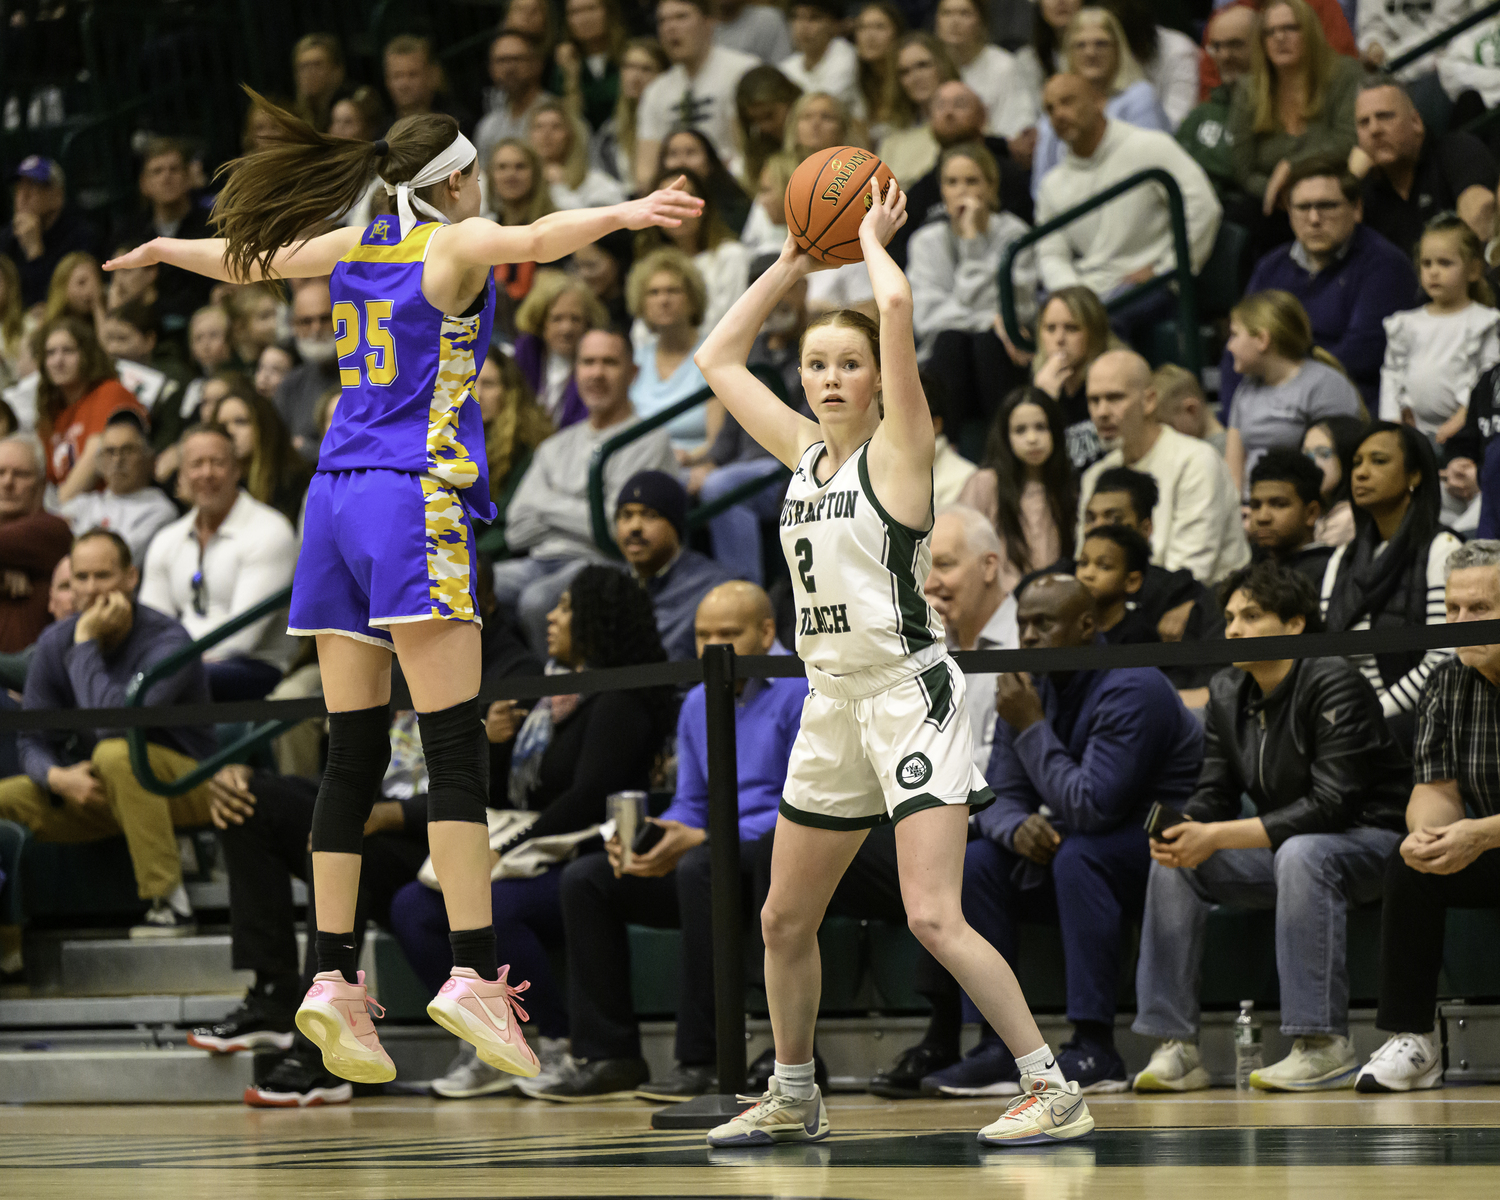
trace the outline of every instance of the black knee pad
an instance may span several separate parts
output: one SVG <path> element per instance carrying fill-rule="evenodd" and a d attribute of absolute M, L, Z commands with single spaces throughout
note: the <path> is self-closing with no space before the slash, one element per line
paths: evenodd
<path fill-rule="evenodd" d="M 390 707 L 380 706 L 369 709 L 330 713 L 327 762 L 316 801 L 311 830 L 311 846 L 314 851 L 362 854 L 363 830 L 376 800 L 390 760 Z"/>
<path fill-rule="evenodd" d="M 474 697 L 446 709 L 417 715 L 428 775 L 429 821 L 461 821 L 485 825 L 489 791 L 489 747 L 479 709 L 478 697 Z"/>

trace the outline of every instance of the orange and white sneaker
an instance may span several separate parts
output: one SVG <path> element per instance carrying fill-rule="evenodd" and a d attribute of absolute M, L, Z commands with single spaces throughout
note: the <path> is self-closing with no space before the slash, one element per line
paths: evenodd
<path fill-rule="evenodd" d="M 981 1130 L 977 1138 L 983 1145 L 996 1146 L 1028 1145 L 1070 1140 L 1082 1137 L 1093 1131 L 1095 1123 L 1082 1098 L 1078 1083 L 1071 1081 L 1062 1086 L 1042 1078 L 1026 1075 L 1021 1079 L 1021 1094 L 1012 1101 L 997 1121 Z"/>
<path fill-rule="evenodd" d="M 519 1024 L 530 1019 L 516 998 L 529 987 L 529 981 L 512 988 L 507 981 L 509 966 L 501 966 L 496 981 L 485 980 L 471 968 L 455 967 L 440 991 L 427 1007 L 427 1013 L 437 1023 L 461 1039 L 474 1045 L 481 1060 L 504 1072 L 528 1078 L 537 1076 L 541 1070 L 539 1060 L 526 1040 Z"/>
<path fill-rule="evenodd" d="M 321 1051 L 325 1069 L 340 1078 L 359 1083 L 383 1083 L 394 1079 L 397 1073 L 394 1064 L 381 1045 L 370 1011 L 383 1018 L 385 1010 L 366 992 L 364 971 L 358 972 L 358 984 L 349 984 L 340 971 L 317 973 L 295 1016 L 296 1025 Z"/>

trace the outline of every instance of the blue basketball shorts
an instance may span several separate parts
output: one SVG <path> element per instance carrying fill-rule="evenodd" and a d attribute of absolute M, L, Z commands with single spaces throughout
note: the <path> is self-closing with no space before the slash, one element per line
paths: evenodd
<path fill-rule="evenodd" d="M 303 540 L 294 576 L 288 633 L 300 636 L 333 633 L 391 648 L 388 626 L 433 619 L 481 622 L 474 592 L 473 567 L 476 557 L 472 527 L 462 499 L 456 489 L 428 476 L 383 469 L 315 473 L 307 494 Z"/>

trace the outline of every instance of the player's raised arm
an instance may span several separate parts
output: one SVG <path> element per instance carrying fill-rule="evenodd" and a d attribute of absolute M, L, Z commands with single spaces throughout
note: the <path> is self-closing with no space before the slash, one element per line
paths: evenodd
<path fill-rule="evenodd" d="M 714 393 L 755 441 L 789 468 L 795 468 L 804 451 L 820 437 L 818 426 L 790 408 L 747 369 L 747 358 L 763 325 L 784 296 L 804 276 L 822 265 L 798 248 L 789 235 L 777 260 L 743 293 L 701 344 L 693 358 Z"/>
<path fill-rule="evenodd" d="M 502 226 L 481 217 L 463 221 L 444 234 L 439 251 L 465 263 L 481 263 L 492 265 L 515 262 L 553 262 L 620 229 L 638 230 L 653 226 L 678 227 L 683 219 L 701 215 L 703 200 L 684 191 L 685 177 L 680 177 L 670 186 L 638 199 L 607 207 L 554 212 L 526 226 Z"/>
<path fill-rule="evenodd" d="M 884 247 L 907 220 L 906 196 L 893 180 L 882 198 L 872 180 L 872 204 L 860 226 L 860 242 L 879 313 L 883 417 L 880 429 L 872 443 L 872 452 L 884 459 L 891 455 L 928 478 L 936 451 L 932 420 L 918 374 L 913 327 L 913 302 L 909 280 Z"/>

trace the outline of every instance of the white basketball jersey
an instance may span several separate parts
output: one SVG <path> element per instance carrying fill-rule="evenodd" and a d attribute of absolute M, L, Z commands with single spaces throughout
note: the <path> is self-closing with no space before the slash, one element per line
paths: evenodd
<path fill-rule="evenodd" d="M 931 567 L 930 534 L 910 529 L 890 517 L 875 498 L 867 466 L 868 443 L 857 450 L 825 484 L 816 483 L 815 466 L 827 449 L 818 441 L 803 456 L 788 487 L 780 519 L 780 537 L 790 569 L 797 610 L 796 650 L 801 659 L 830 674 L 846 674 L 907 656 L 942 639 L 943 626 L 921 590 Z"/>

